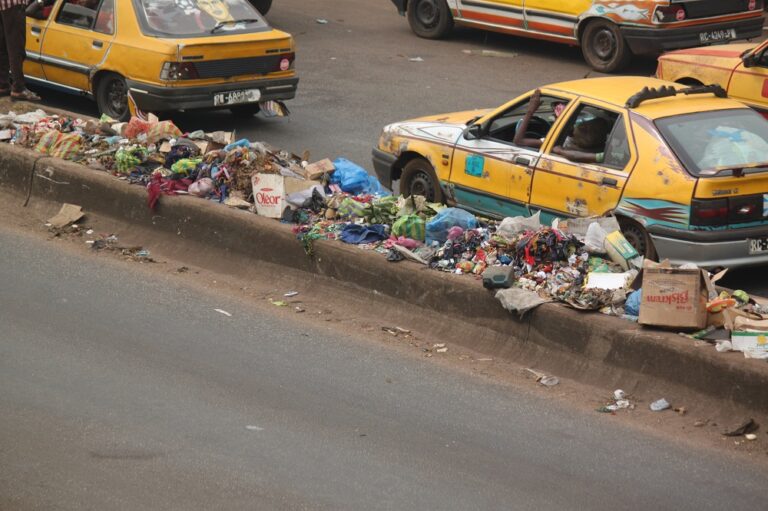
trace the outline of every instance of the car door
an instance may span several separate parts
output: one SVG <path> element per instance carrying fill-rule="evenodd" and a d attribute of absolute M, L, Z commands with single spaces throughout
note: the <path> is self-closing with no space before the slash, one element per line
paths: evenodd
<path fill-rule="evenodd" d="M 546 0 L 524 0 L 525 25 L 527 29 L 544 33 L 575 38 L 576 26 L 580 16 L 586 12 L 593 5 L 593 0 L 572 0 L 568 1 Z"/>
<path fill-rule="evenodd" d="M 747 104 L 760 111 L 765 115 L 768 113 L 768 43 L 765 43 L 754 52 L 754 64 L 749 67 L 745 67 L 744 62 L 739 63 L 734 70 L 728 85 L 728 94 L 733 98 Z"/>
<path fill-rule="evenodd" d="M 49 24 L 43 39 L 41 57 L 45 74 L 47 80 L 69 88 L 81 91 L 90 91 L 90 73 L 105 60 L 115 36 L 114 0 L 61 0 L 53 14 L 54 18 Z"/>
<path fill-rule="evenodd" d="M 478 125 L 465 131 L 455 146 L 451 168 L 450 181 L 456 201 L 461 205 L 475 211 L 495 217 L 527 215 L 533 171 L 540 155 L 540 148 L 517 145 L 513 142 L 517 127 L 529 108 L 531 95 L 506 105 L 489 116 L 480 120 Z M 537 139 L 544 139 L 557 121 L 556 104 L 566 105 L 570 98 L 543 93 L 541 106 L 536 110 L 534 120 L 529 125 L 528 136 Z"/>
<path fill-rule="evenodd" d="M 630 124 L 625 111 L 590 100 L 578 103 L 571 109 L 568 118 L 562 122 L 560 131 L 549 140 L 537 164 L 533 180 L 530 210 L 541 210 L 545 219 L 552 216 L 571 217 L 601 216 L 611 211 L 617 206 L 628 178 L 637 158 L 635 146 L 631 138 Z M 599 145 L 579 147 L 580 139 L 576 136 L 583 131 L 591 132 L 592 139 L 599 140 Z M 574 154 L 582 155 L 587 154 L 594 156 L 595 162 L 576 161 Z M 564 149 L 566 154 L 557 154 Z"/>
<path fill-rule="evenodd" d="M 461 17 L 466 19 L 488 24 L 488 23 L 505 26 L 520 28 L 524 28 L 523 4 L 524 0 L 484 0 L 480 1 L 470 0 L 457 0 L 457 3 Z"/>
<path fill-rule="evenodd" d="M 26 16 L 26 44 L 25 48 L 26 52 L 26 58 L 24 62 L 24 75 L 29 78 L 43 80 L 45 76 L 40 59 L 42 44 L 48 22 L 48 19 L 38 19 Z"/>

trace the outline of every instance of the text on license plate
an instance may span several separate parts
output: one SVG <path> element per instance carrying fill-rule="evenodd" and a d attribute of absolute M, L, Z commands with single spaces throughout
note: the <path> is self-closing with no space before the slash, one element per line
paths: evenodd
<path fill-rule="evenodd" d="M 248 89 L 244 90 L 240 90 L 214 94 L 214 106 L 231 105 L 258 102 L 261 96 L 261 91 L 258 89 Z"/>
<path fill-rule="evenodd" d="M 768 252 L 768 238 L 758 238 L 756 239 L 749 239 L 749 248 L 750 254 L 764 253 Z"/>
<path fill-rule="evenodd" d="M 731 40 L 737 38 L 736 30 L 732 28 L 733 29 L 726 29 L 716 30 L 704 32 L 699 33 L 700 43 L 706 43 Z"/>

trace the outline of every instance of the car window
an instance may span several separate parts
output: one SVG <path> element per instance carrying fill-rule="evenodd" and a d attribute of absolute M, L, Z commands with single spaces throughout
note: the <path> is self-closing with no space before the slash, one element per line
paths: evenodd
<path fill-rule="evenodd" d="M 245 33 L 270 30 L 269 26 L 254 7 L 246 0 L 133 0 L 141 28 L 145 34 L 157 37 L 203 37 L 218 33 L 222 34 Z"/>
<path fill-rule="evenodd" d="M 623 123 L 621 114 L 588 104 L 582 104 L 570 117 L 553 148 L 553 152 L 573 161 L 592 163 L 605 164 L 608 146 L 609 136 L 612 140 L 610 160 L 610 167 L 623 160 L 625 166 L 629 153 L 626 132 L 622 133 L 618 125 Z M 615 133 L 615 142 L 612 138 Z"/>
<path fill-rule="evenodd" d="M 629 162 L 631 156 L 624 117 L 620 115 L 616 120 L 612 131 L 607 140 L 604 158 L 603 165 L 614 168 L 619 170 L 623 170 Z"/>
<path fill-rule="evenodd" d="M 538 139 L 544 139 L 559 115 L 568 103 L 567 99 L 546 95 L 541 95 L 541 104 L 536 110 L 529 123 L 525 134 L 527 138 Z M 490 122 L 486 136 L 495 140 L 510 143 L 514 140 L 517 128 L 520 122 L 527 113 L 530 103 L 530 97 L 505 111 Z"/>
<path fill-rule="evenodd" d="M 55 20 L 57 23 L 85 29 L 91 29 L 95 22 L 97 10 L 99 5 L 99 0 L 65 0 L 62 5 Z"/>
<path fill-rule="evenodd" d="M 700 112 L 660 119 L 656 121 L 656 126 L 686 168 L 694 175 L 699 175 L 702 171 L 768 164 L 768 121 L 755 111 L 747 108 L 741 109 Z"/>
<path fill-rule="evenodd" d="M 114 35 L 115 13 L 115 0 L 102 0 L 95 22 L 94 31 L 110 35 Z"/>

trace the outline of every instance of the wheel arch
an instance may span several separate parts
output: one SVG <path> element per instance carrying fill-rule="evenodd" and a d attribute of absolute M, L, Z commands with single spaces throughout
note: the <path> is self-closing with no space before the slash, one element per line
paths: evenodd
<path fill-rule="evenodd" d="M 95 98 L 98 88 L 100 81 L 104 79 L 106 76 L 111 75 L 124 76 L 120 73 L 112 70 L 106 69 L 98 69 L 92 72 L 90 82 L 91 91 L 91 95 Z"/>
<path fill-rule="evenodd" d="M 576 27 L 576 31 L 575 35 L 579 46 L 583 45 L 582 44 L 582 39 L 584 32 L 586 28 L 589 24 L 599 20 L 605 20 L 610 22 L 616 24 L 614 20 L 603 16 L 590 15 L 579 20 Z"/>
<path fill-rule="evenodd" d="M 402 175 L 404 167 L 410 162 L 416 159 L 422 159 L 428 162 L 436 176 L 436 171 L 432 162 L 428 157 L 416 151 L 409 150 L 402 152 L 395 162 L 392 167 L 392 180 L 395 181 L 400 179 Z"/>

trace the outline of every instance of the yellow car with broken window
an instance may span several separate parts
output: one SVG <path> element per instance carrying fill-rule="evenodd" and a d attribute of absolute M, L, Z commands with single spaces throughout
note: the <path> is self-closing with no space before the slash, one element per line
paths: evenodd
<path fill-rule="evenodd" d="M 385 126 L 373 154 L 373 165 L 381 181 L 389 188 L 399 179 L 401 193 L 421 195 L 494 218 L 541 213 L 543 219 L 616 215 L 628 241 L 646 257 L 668 258 L 677 263 L 694 262 L 704 267 L 768 264 L 768 121 L 747 106 L 728 98 L 720 86 L 689 87 L 652 78 L 612 77 L 579 80 L 550 85 L 518 97 L 496 109 L 431 116 Z"/>
<path fill-rule="evenodd" d="M 292 99 L 295 95 L 298 81 L 294 67 L 295 51 L 293 38 L 290 34 L 271 28 L 253 6 L 246 0 L 42 0 L 32 4 L 27 12 L 25 78 L 31 83 L 93 97 L 101 113 L 123 121 L 130 116 L 129 103 L 141 110 L 156 112 L 179 110 L 226 108 L 239 115 L 252 115 L 258 111 L 260 101 Z"/>

